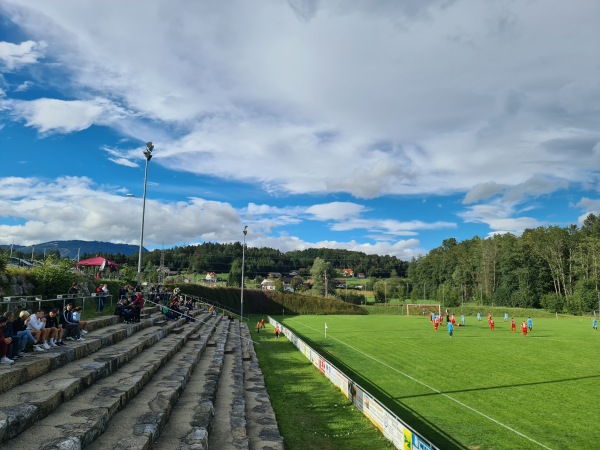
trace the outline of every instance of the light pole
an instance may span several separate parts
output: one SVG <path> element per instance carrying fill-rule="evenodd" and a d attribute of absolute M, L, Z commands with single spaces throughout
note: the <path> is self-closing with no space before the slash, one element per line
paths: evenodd
<path fill-rule="evenodd" d="M 144 232 L 144 223 L 145 213 L 146 195 L 147 179 L 149 162 L 152 157 L 152 152 L 154 147 L 151 141 L 146 144 L 146 149 L 143 153 L 146 159 L 145 172 L 144 183 L 143 200 L 143 204 L 141 226 L 140 244 L 139 248 L 138 265 L 137 284 L 141 289 L 141 281 L 142 259 L 143 240 Z"/>
<path fill-rule="evenodd" d="M 244 321 L 243 320 L 243 309 L 244 281 L 244 276 L 245 254 L 245 238 L 247 234 L 247 226 L 244 226 L 243 233 L 243 244 L 242 248 L 243 252 L 242 265 L 241 288 L 241 303 L 240 322 Z"/>

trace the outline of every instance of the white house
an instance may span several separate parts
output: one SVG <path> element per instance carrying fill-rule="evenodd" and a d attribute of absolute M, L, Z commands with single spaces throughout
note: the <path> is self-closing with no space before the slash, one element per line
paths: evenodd
<path fill-rule="evenodd" d="M 275 290 L 275 285 L 273 280 L 269 279 L 264 279 L 261 283 L 261 289 L 264 290 Z"/>

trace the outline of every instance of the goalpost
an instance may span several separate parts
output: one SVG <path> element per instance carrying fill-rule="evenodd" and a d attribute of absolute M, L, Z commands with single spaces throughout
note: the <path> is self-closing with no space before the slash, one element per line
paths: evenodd
<path fill-rule="evenodd" d="M 430 314 L 433 309 L 439 315 L 441 315 L 441 304 L 406 304 L 406 316 L 413 315 L 423 315 L 423 309 L 427 310 L 426 311 L 426 315 Z"/>

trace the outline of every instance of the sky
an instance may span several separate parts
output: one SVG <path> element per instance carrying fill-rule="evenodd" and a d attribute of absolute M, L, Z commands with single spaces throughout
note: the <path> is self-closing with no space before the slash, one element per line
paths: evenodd
<path fill-rule="evenodd" d="M 196 244 L 242 242 L 244 225 L 249 227 L 245 242 L 251 247 L 268 247 L 286 251 L 317 247 L 337 248 L 409 259 L 425 254 L 450 237 L 459 241 L 543 226 L 581 224 L 588 213 L 600 213 L 600 3 L 596 0 L 469 0 L 369 1 L 271 0 L 243 1 L 149 0 L 85 2 L 74 0 L 1 0 L 0 5 L 0 243 L 29 245 L 55 240 L 97 240 L 139 245 L 144 185 L 146 142 L 154 142 L 153 156 L 148 167 L 144 246 L 150 249 Z"/>

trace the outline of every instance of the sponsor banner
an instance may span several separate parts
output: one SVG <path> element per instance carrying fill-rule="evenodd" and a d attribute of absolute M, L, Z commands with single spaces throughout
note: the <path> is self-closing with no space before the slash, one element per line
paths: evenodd
<path fill-rule="evenodd" d="M 314 366 L 318 369 L 319 369 L 320 365 L 319 366 L 321 358 L 316 352 L 314 352 L 311 348 L 311 361 Z"/>
<path fill-rule="evenodd" d="M 384 432 L 384 410 L 377 400 L 371 397 L 369 394 L 365 393 L 364 396 L 364 407 L 363 412 L 380 431 Z"/>
<path fill-rule="evenodd" d="M 429 443 L 428 443 L 420 438 L 417 434 L 413 433 L 413 450 L 432 450 L 432 448 Z"/>
<path fill-rule="evenodd" d="M 349 397 L 348 386 L 348 378 L 346 377 L 333 366 L 326 361 L 325 371 L 325 375 L 334 385 L 338 387 L 343 394 L 348 398 Z"/>
<path fill-rule="evenodd" d="M 384 413 L 384 428 L 383 432 L 384 436 L 388 438 L 394 444 L 396 448 L 403 449 L 405 448 L 405 429 L 403 425 L 396 417 L 385 410 Z M 408 443 L 410 444 L 412 441 L 412 436 Z M 407 448 L 410 450 L 410 446 Z"/>
<path fill-rule="evenodd" d="M 323 358 L 319 356 L 318 359 L 318 367 L 321 373 L 324 374 L 325 374 L 325 367 L 326 363 L 324 359 Z"/>
<path fill-rule="evenodd" d="M 411 431 L 405 428 L 404 431 L 404 441 L 403 446 L 403 450 L 411 450 L 412 448 L 412 442 L 413 440 Z"/>

